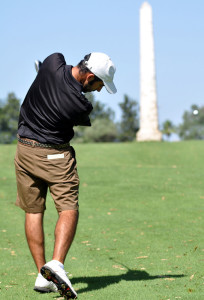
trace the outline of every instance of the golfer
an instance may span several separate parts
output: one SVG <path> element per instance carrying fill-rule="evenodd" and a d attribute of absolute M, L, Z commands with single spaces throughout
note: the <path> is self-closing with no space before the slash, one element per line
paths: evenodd
<path fill-rule="evenodd" d="M 109 57 L 103 53 L 94 52 L 88 55 L 76 66 L 67 65 L 64 56 L 58 52 L 47 57 L 43 62 L 38 64 L 39 68 L 38 73 L 25 98 L 20 111 L 18 131 L 18 142 L 15 159 L 15 163 L 17 186 L 17 196 L 16 205 L 25 211 L 25 230 L 27 241 L 38 271 L 38 275 L 33 289 L 40 292 L 59 292 L 65 299 L 78 298 L 64 269 L 64 262 L 69 249 L 72 243 L 76 230 L 78 219 L 78 197 L 79 181 L 74 150 L 69 141 L 74 137 L 73 127 L 78 125 L 85 126 L 91 126 L 89 115 L 92 110 L 92 105 L 85 97 L 83 93 L 95 91 L 100 92 L 104 85 L 109 93 L 117 93 L 113 81 L 115 66 Z M 52 260 L 46 263 L 45 258 L 43 219 L 46 206 L 46 197 L 48 188 L 54 201 L 59 217 L 55 229 L 55 242 Z"/>

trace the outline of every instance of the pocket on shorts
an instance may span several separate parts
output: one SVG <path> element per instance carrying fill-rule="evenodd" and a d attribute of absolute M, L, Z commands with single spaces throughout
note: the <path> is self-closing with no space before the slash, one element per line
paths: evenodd
<path fill-rule="evenodd" d="M 75 149 L 71 146 L 70 145 L 71 153 L 73 158 L 76 159 L 76 154 Z"/>

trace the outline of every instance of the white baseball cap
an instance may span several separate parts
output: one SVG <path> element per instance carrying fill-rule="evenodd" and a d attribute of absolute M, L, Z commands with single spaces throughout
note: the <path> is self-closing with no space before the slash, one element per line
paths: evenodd
<path fill-rule="evenodd" d="M 113 82 L 114 72 L 115 74 L 116 69 L 113 63 L 110 58 L 110 57 L 103 53 L 98 52 L 95 52 L 91 53 L 89 60 L 85 62 L 87 68 L 94 74 L 103 81 L 104 84 L 106 88 L 109 93 L 113 94 L 117 92 L 117 90 Z"/>

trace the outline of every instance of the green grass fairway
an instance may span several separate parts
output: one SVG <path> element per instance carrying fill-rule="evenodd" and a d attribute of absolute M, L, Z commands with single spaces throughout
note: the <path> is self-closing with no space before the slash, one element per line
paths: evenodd
<path fill-rule="evenodd" d="M 204 151 L 204 141 L 190 141 L 186 142 L 170 143 L 165 142 L 159 143 L 87 144 L 75 145 L 80 179 L 80 219 L 76 236 L 66 261 L 65 267 L 78 294 L 78 300 L 162 300 L 185 299 L 200 300 L 204 299 Z M 10 300 L 37 299 L 37 300 L 62 299 L 58 294 L 39 294 L 33 291 L 34 282 L 37 274 L 36 269 L 28 249 L 24 234 L 24 212 L 14 205 L 16 194 L 15 176 L 13 162 L 15 151 L 15 146 L 0 145 L 0 207 L 1 211 L 0 226 L 0 299 Z M 45 216 L 46 256 L 49 261 L 52 255 L 54 237 L 53 233 L 57 215 L 50 195 L 47 200 L 47 210 Z"/>

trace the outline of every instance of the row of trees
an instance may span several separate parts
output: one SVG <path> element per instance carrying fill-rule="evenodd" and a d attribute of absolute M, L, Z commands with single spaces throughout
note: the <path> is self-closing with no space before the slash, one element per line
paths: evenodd
<path fill-rule="evenodd" d="M 102 142 L 125 141 L 131 141 L 135 139 L 135 134 L 138 129 L 138 106 L 137 102 L 131 99 L 126 95 L 124 97 L 124 101 L 119 104 L 122 112 L 121 122 L 114 123 L 115 114 L 113 110 L 102 103 L 94 99 L 94 95 L 91 93 L 87 94 L 87 98 L 92 102 L 94 109 L 90 115 L 92 126 L 90 127 L 75 127 L 75 136 L 74 138 L 75 142 Z M 0 104 L 0 143 L 13 143 L 16 139 L 16 135 L 17 131 L 18 121 L 20 106 L 20 99 L 17 98 L 14 93 L 9 93 L 5 102 L 1 101 Z"/>
<path fill-rule="evenodd" d="M 12 143 L 16 138 L 17 129 L 18 125 L 18 121 L 20 106 L 20 99 L 17 98 L 14 93 L 9 93 L 5 102 L 1 101 L 0 102 L 0 143 L 6 143 L 4 144 Z"/>
<path fill-rule="evenodd" d="M 74 141 L 77 142 L 106 142 L 127 141 L 131 141 L 135 139 L 135 135 L 138 129 L 139 120 L 138 119 L 138 106 L 137 102 L 131 99 L 126 95 L 124 96 L 124 100 L 119 104 L 122 114 L 120 122 L 114 122 L 115 114 L 113 110 L 102 103 L 94 99 L 94 95 L 91 93 L 86 95 L 86 96 L 92 104 L 94 108 L 90 116 L 92 127 L 76 127 Z"/>
<path fill-rule="evenodd" d="M 131 141 L 135 140 L 136 133 L 139 129 L 139 107 L 137 102 L 131 99 L 125 94 L 123 101 L 119 105 L 121 112 L 121 122 L 114 122 L 115 115 L 113 110 L 95 99 L 94 95 L 91 93 L 86 96 L 92 103 L 94 108 L 90 116 L 92 125 L 91 127 L 75 127 L 75 133 L 74 142 L 117 142 Z M 161 129 L 164 135 L 170 138 L 171 134 L 174 133 L 178 134 L 181 140 L 200 139 L 204 139 L 204 106 L 192 105 L 189 111 L 185 111 L 183 115 L 183 121 L 179 126 L 175 126 L 170 120 L 166 120 L 162 125 Z M 11 143 L 16 140 L 18 121 L 20 106 L 20 99 L 17 98 L 14 93 L 9 93 L 5 102 L 0 101 L 0 143 Z"/>
<path fill-rule="evenodd" d="M 174 133 L 178 134 L 181 140 L 203 140 L 204 138 L 204 106 L 192 105 L 189 111 L 185 111 L 182 117 L 183 121 L 179 126 L 175 126 L 170 120 L 167 120 L 163 123 L 162 128 L 163 134 L 170 138 L 171 134 Z"/>

